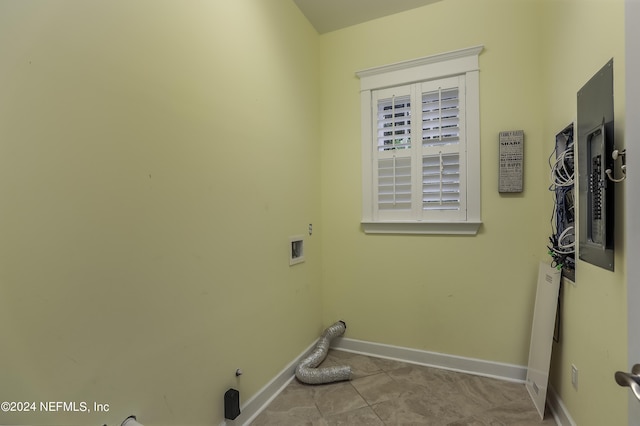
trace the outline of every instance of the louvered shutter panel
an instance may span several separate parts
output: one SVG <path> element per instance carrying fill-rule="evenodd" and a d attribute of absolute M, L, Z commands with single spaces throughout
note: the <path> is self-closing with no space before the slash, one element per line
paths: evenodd
<path fill-rule="evenodd" d="M 411 209 L 412 205 L 411 164 L 411 157 L 394 157 L 390 158 L 382 159 L 378 160 L 378 208 L 381 210 L 406 210 Z"/>
<path fill-rule="evenodd" d="M 460 138 L 459 113 L 460 112 L 458 87 L 444 89 L 440 88 L 436 91 L 433 91 L 422 94 L 422 134 L 423 146 L 428 147 L 434 147 L 459 143 Z"/>
<path fill-rule="evenodd" d="M 377 143 L 379 151 L 385 151 L 398 150 L 410 148 L 411 144 L 411 104 L 410 95 L 396 96 L 395 95 L 390 98 L 380 99 L 377 105 Z"/>
<path fill-rule="evenodd" d="M 444 218 L 460 220 L 466 218 L 465 183 L 466 176 L 464 164 L 465 158 L 464 129 L 461 125 L 464 121 L 464 103 L 459 100 L 464 98 L 463 77 L 455 77 L 422 84 L 422 120 L 422 207 L 424 219 L 433 219 Z"/>
<path fill-rule="evenodd" d="M 423 156 L 423 209 L 432 211 L 437 210 L 459 210 L 461 205 L 460 198 L 460 163 L 458 154 L 443 154 L 445 155 Z"/>
<path fill-rule="evenodd" d="M 391 218 L 397 218 L 399 213 L 403 218 L 408 218 L 412 208 L 413 195 L 412 158 L 412 104 L 409 86 L 377 91 L 374 100 L 375 109 L 374 113 L 375 155 L 376 182 L 375 197 L 380 218 L 384 219 L 386 214 Z"/>

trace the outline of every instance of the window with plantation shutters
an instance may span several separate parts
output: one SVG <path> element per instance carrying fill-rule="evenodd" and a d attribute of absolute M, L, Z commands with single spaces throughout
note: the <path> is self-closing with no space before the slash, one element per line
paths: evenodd
<path fill-rule="evenodd" d="M 363 150 L 363 227 L 366 233 L 434 233 L 475 234 L 480 224 L 479 109 L 477 58 L 482 48 L 478 47 L 358 72 L 361 82 Z"/>

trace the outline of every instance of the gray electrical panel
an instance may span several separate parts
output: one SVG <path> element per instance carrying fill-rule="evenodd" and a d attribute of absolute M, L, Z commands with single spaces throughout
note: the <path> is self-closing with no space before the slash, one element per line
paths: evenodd
<path fill-rule="evenodd" d="M 614 115 L 613 92 L 613 59 L 612 59 L 581 88 L 577 95 L 578 153 L 578 163 L 579 179 L 578 183 L 579 199 L 579 259 L 609 270 L 614 270 L 614 237 L 613 233 L 614 217 L 614 192 L 613 183 L 607 178 L 606 170 L 613 168 Z"/>

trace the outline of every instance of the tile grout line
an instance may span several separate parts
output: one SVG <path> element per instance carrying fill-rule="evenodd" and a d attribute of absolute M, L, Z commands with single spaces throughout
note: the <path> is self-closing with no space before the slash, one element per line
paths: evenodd
<path fill-rule="evenodd" d="M 370 404 L 365 396 L 361 394 L 351 381 L 350 380 L 350 384 L 357 394 L 366 402 L 367 406 L 372 412 L 380 421 L 383 425 L 387 425 L 386 424 L 379 416 L 371 404 Z M 368 377 L 373 375 L 375 374 L 373 373 L 372 373 L 362 377 Z M 386 374 L 386 372 L 382 369 L 378 370 L 382 373 Z M 379 373 L 375 373 L 376 374 L 381 374 Z"/>
<path fill-rule="evenodd" d="M 319 416 L 318 420 L 323 424 L 332 424 L 330 419 L 339 420 L 341 415 L 353 419 L 364 415 L 373 423 L 377 418 L 381 425 L 387 425 L 382 416 L 388 415 L 389 405 L 395 405 L 397 400 L 402 402 L 403 389 L 410 384 L 403 379 L 407 373 L 414 374 L 413 371 L 390 374 L 403 367 L 398 364 L 389 364 L 373 362 L 367 362 L 367 358 L 379 359 L 379 357 L 362 354 L 354 354 L 356 358 L 337 356 L 329 362 L 334 363 L 351 362 L 358 376 L 349 380 L 350 387 L 344 387 L 343 390 L 350 389 L 345 396 L 339 396 L 344 400 L 349 393 L 353 396 L 348 400 L 353 402 L 352 406 L 356 407 L 356 398 L 360 398 L 366 404 L 357 408 L 352 408 L 335 414 L 325 413 L 319 407 L 324 403 L 318 397 L 317 391 L 312 393 L 314 407 Z M 496 383 L 506 382 L 497 378 L 471 375 L 456 371 L 444 370 L 454 375 L 441 376 L 437 375 L 433 377 L 444 383 L 468 383 L 465 387 L 458 390 L 464 398 L 470 391 L 472 395 L 479 391 L 481 395 L 488 389 L 496 390 L 500 395 L 506 391 L 515 399 L 507 398 L 500 398 L 480 401 L 475 407 L 481 409 L 470 411 L 466 417 L 453 421 L 446 417 L 439 419 L 450 425 L 460 425 L 465 421 L 491 418 L 496 419 L 495 415 L 512 415 L 514 408 L 518 408 L 516 402 L 520 401 L 520 397 L 513 393 L 515 389 L 506 380 L 507 388 L 495 389 Z M 409 363 L 411 367 L 441 370 L 436 367 Z M 293 416 L 291 422 L 278 422 L 279 426 L 299 424 L 293 422 Z M 375 408 L 381 404 L 385 404 L 381 409 L 380 415 Z M 365 412 L 357 412 L 365 407 L 369 409 Z M 393 360 L 402 364 L 407 364 L 400 360 Z M 263 424 L 275 424 L 272 420 Z M 527 425 L 535 423 L 525 420 Z M 364 396 L 369 395 L 371 402 Z M 423 379 L 419 379 L 419 383 L 423 383 Z M 498 412 L 492 414 L 493 409 Z M 409 415 L 414 411 L 410 409 Z M 353 383 L 358 382 L 358 387 Z M 378 375 L 382 377 L 373 378 Z M 367 378 L 372 379 L 360 381 Z"/>

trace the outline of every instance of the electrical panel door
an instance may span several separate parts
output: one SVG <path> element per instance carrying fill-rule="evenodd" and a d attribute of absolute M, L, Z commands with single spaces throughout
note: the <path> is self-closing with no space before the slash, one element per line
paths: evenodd
<path fill-rule="evenodd" d="M 579 182 L 578 180 L 579 200 L 579 259 L 609 270 L 614 270 L 614 185 L 607 177 L 606 170 L 613 167 L 614 114 L 613 107 L 613 58 L 581 88 L 577 95 L 578 123 Z"/>

